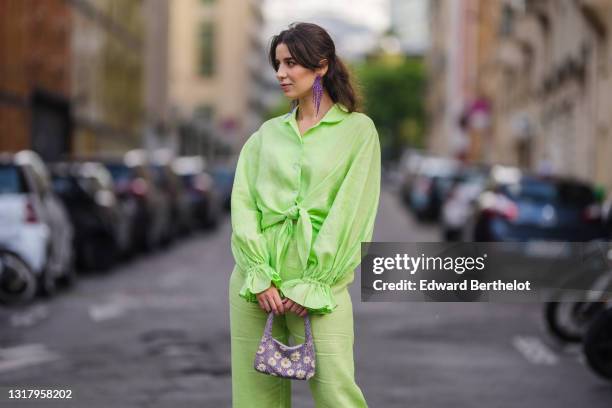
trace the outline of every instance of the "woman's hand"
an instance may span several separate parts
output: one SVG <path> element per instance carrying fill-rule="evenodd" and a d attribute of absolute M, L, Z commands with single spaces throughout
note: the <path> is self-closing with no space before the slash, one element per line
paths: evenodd
<path fill-rule="evenodd" d="M 284 298 L 286 299 L 283 299 L 284 306 L 286 311 L 290 311 L 296 314 L 301 317 L 304 317 L 307 313 L 307 309 L 302 306 L 299 304 L 288 298 Z"/>
<path fill-rule="evenodd" d="M 273 311 L 275 315 L 284 314 L 285 310 L 284 305 L 277 288 L 272 285 L 264 291 L 257 294 L 256 295 L 259 304 L 262 309 L 268 313 L 271 311 Z"/>

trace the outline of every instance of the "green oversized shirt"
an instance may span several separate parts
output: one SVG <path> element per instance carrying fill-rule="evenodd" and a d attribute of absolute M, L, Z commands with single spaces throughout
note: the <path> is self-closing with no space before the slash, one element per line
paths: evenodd
<path fill-rule="evenodd" d="M 289 114 L 268 120 L 247 140 L 239 155 L 231 199 L 231 222 L 232 226 L 231 247 L 237 266 L 245 272 L 245 281 L 239 296 L 256 303 L 256 294 L 266 290 L 272 282 L 283 295 L 306 307 L 311 313 L 328 314 L 336 307 L 330 287 L 356 268 L 361 260 L 361 241 L 371 241 L 378 205 L 380 189 L 380 145 L 377 131 L 371 119 L 362 113 L 348 111 L 336 102 L 317 124 L 300 135 L 296 119 L 297 108 Z M 291 239 L 296 241 L 299 258 L 295 261 L 303 272 L 301 278 L 283 281 L 279 270 Z"/>

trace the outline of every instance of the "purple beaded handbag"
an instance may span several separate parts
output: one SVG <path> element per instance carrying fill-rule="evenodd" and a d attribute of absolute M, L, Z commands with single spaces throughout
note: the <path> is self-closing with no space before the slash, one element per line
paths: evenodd
<path fill-rule="evenodd" d="M 289 379 L 302 380 L 308 380 L 314 376 L 315 372 L 315 351 L 310 322 L 308 314 L 304 317 L 305 343 L 294 346 L 288 346 L 280 342 L 272 337 L 272 327 L 274 315 L 271 311 L 268 317 L 263 335 L 255 357 L 254 364 L 255 370 L 261 373 Z"/>

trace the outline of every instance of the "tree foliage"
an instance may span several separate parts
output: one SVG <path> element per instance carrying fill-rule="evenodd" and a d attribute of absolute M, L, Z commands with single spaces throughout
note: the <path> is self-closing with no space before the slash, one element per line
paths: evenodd
<path fill-rule="evenodd" d="M 423 140 L 425 117 L 425 78 L 423 62 L 421 58 L 392 56 L 370 59 L 354 68 L 360 86 L 364 101 L 364 112 L 372 118 L 378 129 L 385 158 L 396 159 L 399 155 L 402 147 L 408 146 L 417 147 L 423 147 Z"/>

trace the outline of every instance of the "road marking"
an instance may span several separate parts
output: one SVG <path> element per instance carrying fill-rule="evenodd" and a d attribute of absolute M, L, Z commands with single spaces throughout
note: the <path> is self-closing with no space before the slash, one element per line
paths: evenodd
<path fill-rule="evenodd" d="M 531 336 L 514 336 L 512 343 L 515 348 L 521 353 L 526 360 L 533 364 L 540 365 L 555 365 L 558 363 L 559 359 L 556 354 L 537 337 Z"/>
<path fill-rule="evenodd" d="M 25 311 L 12 314 L 10 318 L 10 322 L 11 326 L 16 327 L 27 327 L 32 326 L 36 323 L 48 317 L 49 313 L 48 308 L 43 305 L 38 305 L 25 310 Z"/>
<path fill-rule="evenodd" d="M 153 293 L 149 294 L 128 295 L 121 293 L 114 293 L 105 303 L 99 304 L 91 305 L 88 310 L 90 318 L 94 321 L 100 321 L 112 319 L 120 317 L 130 310 L 147 309 L 172 310 L 201 310 L 205 300 L 201 297 L 180 295 L 162 295 Z"/>
<path fill-rule="evenodd" d="M 102 321 L 120 317 L 125 313 L 126 309 L 122 304 L 118 304 L 108 303 L 110 304 L 95 305 L 91 305 L 88 310 L 90 318 L 94 321 Z"/>
<path fill-rule="evenodd" d="M 161 288 L 168 289 L 178 288 L 187 283 L 190 278 L 189 274 L 182 272 L 173 272 L 162 276 L 158 281 L 158 284 Z"/>
<path fill-rule="evenodd" d="M 58 360 L 60 355 L 47 349 L 45 345 L 41 344 L 31 344 L 8 348 L 0 348 L 0 373 L 6 372 L 28 366 L 41 364 L 47 362 Z"/>
<path fill-rule="evenodd" d="M 94 321 L 102 321 L 120 317 L 120 316 L 124 315 L 127 310 L 131 305 L 131 300 L 126 296 L 115 294 L 104 304 L 91 305 L 88 309 L 89 317 Z"/>

